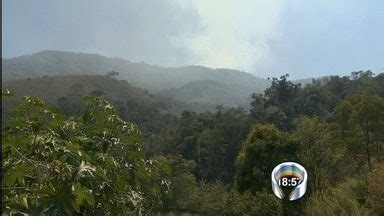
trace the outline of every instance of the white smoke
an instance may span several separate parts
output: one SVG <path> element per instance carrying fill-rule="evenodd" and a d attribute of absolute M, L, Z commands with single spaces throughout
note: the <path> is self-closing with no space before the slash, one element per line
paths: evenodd
<path fill-rule="evenodd" d="M 272 63 L 268 43 L 279 38 L 279 24 L 281 13 L 283 9 L 283 2 L 280 0 L 244 0 L 240 1 L 232 0 L 225 0 L 209 1 L 203 0 L 191 1 L 179 0 L 180 5 L 187 7 L 194 7 L 198 12 L 204 29 L 201 33 L 188 38 L 172 38 L 173 43 L 177 46 L 185 47 L 190 51 L 193 57 L 192 63 L 218 68 L 234 68 L 247 71 L 253 69 L 259 65 L 265 66 Z"/>

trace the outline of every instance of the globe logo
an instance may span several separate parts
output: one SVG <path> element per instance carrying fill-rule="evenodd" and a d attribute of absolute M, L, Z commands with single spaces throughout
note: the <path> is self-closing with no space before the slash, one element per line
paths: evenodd
<path fill-rule="evenodd" d="M 271 175 L 272 185 L 272 190 L 278 198 L 283 199 L 288 195 L 288 199 L 291 201 L 296 200 L 300 198 L 305 194 L 307 187 L 307 182 L 308 176 L 306 171 L 304 167 L 297 163 L 291 162 L 285 162 L 276 166 L 273 170 Z"/>

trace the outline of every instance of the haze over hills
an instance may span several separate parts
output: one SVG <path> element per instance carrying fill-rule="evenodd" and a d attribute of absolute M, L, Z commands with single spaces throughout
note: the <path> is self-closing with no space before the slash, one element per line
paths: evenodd
<path fill-rule="evenodd" d="M 250 97 L 244 97 L 244 95 L 250 96 L 249 90 L 238 85 L 229 85 L 215 81 L 211 80 L 200 80 L 198 81 L 192 81 L 185 84 L 178 88 L 174 88 L 166 90 L 159 92 L 159 94 L 168 97 L 181 101 L 188 101 L 189 103 L 204 104 L 208 102 L 213 105 L 216 104 L 223 104 L 235 107 L 246 107 L 249 105 Z M 217 96 L 220 95 L 220 97 Z"/>
<path fill-rule="evenodd" d="M 11 112 L 13 106 L 17 101 L 20 96 L 35 96 L 49 105 L 57 107 L 62 110 L 65 114 L 74 115 L 81 109 L 82 105 L 81 101 L 83 97 L 88 95 L 103 96 L 109 100 L 121 114 L 123 118 L 139 125 L 145 132 L 158 130 L 161 129 L 157 122 L 169 122 L 176 114 L 176 108 L 167 100 L 150 94 L 134 87 L 125 80 L 118 80 L 108 76 L 94 75 L 60 75 L 56 76 L 46 76 L 35 78 L 11 80 L 3 82 L 3 88 L 10 89 L 12 93 L 15 97 L 11 97 L 10 100 L 3 100 L 3 119 L 7 119 Z M 183 109 L 183 107 L 178 106 L 179 109 Z"/>
<path fill-rule="evenodd" d="M 110 71 L 116 71 L 120 73 L 120 79 L 126 79 L 134 85 L 140 85 L 141 88 L 145 88 L 149 90 L 162 90 L 172 88 L 179 87 L 188 82 L 202 80 L 212 80 L 227 84 L 238 84 L 256 89 L 263 89 L 270 83 L 266 80 L 241 71 L 229 69 L 213 69 L 201 66 L 169 67 L 163 67 L 151 65 L 143 63 L 136 63 L 117 57 L 106 57 L 101 55 L 48 50 L 29 55 L 24 55 L 19 57 L 8 59 L 3 59 L 3 77 L 5 80 L 23 78 L 29 78 L 48 75 L 85 74 L 105 74 Z"/>
<path fill-rule="evenodd" d="M 154 93 L 158 93 L 163 96 L 177 99 L 185 103 L 206 105 L 209 104 L 209 108 L 220 104 L 226 106 L 243 106 L 247 104 L 249 96 L 253 93 L 260 93 L 269 85 L 269 81 L 244 72 L 228 69 L 213 69 L 201 66 L 169 67 L 163 67 L 150 65 L 143 63 L 134 63 L 124 59 L 115 57 L 106 57 L 96 54 L 89 54 L 59 51 L 44 51 L 33 54 L 3 60 L 3 80 L 22 79 L 42 76 L 87 74 L 100 75 L 104 75 L 111 71 L 115 71 L 119 73 L 118 79 L 126 80 L 134 86 L 139 88 L 146 89 Z"/>

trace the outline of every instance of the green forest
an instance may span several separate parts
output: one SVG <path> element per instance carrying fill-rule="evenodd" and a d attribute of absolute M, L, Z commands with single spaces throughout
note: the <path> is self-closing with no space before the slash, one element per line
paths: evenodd
<path fill-rule="evenodd" d="M 109 90 L 93 90 L 86 84 L 73 84 L 60 95 L 53 97 L 18 93 L 9 85 L 2 90 L 2 111 L 3 115 L 2 136 L 2 203 L 4 214 L 13 215 L 181 215 L 384 215 L 384 73 L 376 75 L 369 71 L 357 71 L 348 76 L 332 76 L 304 85 L 291 81 L 288 74 L 270 80 L 270 86 L 262 93 L 254 93 L 249 108 L 234 108 L 218 105 L 215 110 L 202 112 L 186 111 L 188 106 L 167 102 L 145 91 L 136 91 L 125 82 L 110 76 L 98 76 L 102 82 L 111 82 Z M 304 166 L 308 173 L 308 190 L 301 199 L 291 202 L 278 199 L 271 191 L 271 172 L 276 165 L 288 161 L 294 161 Z M 38 83 L 51 82 L 50 77 L 40 78 Z M 111 96 L 111 92 L 119 92 L 126 88 L 121 95 Z M 15 88 L 21 88 L 25 85 L 14 84 Z M 47 96 L 54 92 L 43 90 Z M 27 79 L 22 82 L 30 83 L 34 80 Z M 29 91 L 37 91 L 37 86 Z"/>

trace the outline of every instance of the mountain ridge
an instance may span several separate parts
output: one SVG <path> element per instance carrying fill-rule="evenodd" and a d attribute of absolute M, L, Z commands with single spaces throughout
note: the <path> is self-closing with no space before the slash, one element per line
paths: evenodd
<path fill-rule="evenodd" d="M 16 79 L 10 76 L 9 72 L 17 72 L 11 70 L 14 68 L 8 68 L 17 62 L 17 64 L 35 61 L 41 61 L 36 63 L 47 63 L 41 60 L 45 60 L 52 61 L 49 63 L 59 63 L 58 60 L 68 63 L 64 61 L 74 60 L 74 58 L 86 58 L 89 60 L 92 58 L 98 58 L 93 61 L 104 64 L 104 68 L 100 68 L 97 70 L 90 71 L 91 68 L 81 72 L 80 74 L 89 73 L 100 73 L 105 74 L 109 70 L 113 70 L 112 65 L 114 63 L 120 63 L 119 67 L 124 66 L 128 66 L 130 65 L 143 67 L 145 69 L 155 69 L 168 70 L 175 73 L 179 72 L 179 70 L 186 70 L 188 71 L 195 70 L 223 72 L 230 74 L 236 73 L 237 76 L 260 79 L 260 80 L 267 81 L 267 80 L 239 70 L 226 68 L 212 68 L 204 66 L 198 65 L 190 65 L 174 67 L 161 66 L 149 64 L 142 62 L 133 62 L 129 60 L 119 57 L 109 57 L 105 56 L 95 53 L 82 53 L 69 51 L 49 50 L 45 50 L 34 53 L 23 55 L 11 58 L 3 58 L 3 70 L 8 77 L 5 77 L 5 80 L 10 79 Z M 49 73 L 55 71 L 49 71 L 48 74 L 42 74 L 47 71 L 43 71 L 36 75 L 37 77 L 47 75 L 54 75 Z M 116 68 L 115 72 L 116 71 L 121 72 L 125 72 L 126 68 Z M 17 78 L 34 78 L 32 77 L 27 77 L 24 75 Z M 69 73 L 73 72 L 77 72 L 75 71 L 67 71 Z M 22 68 L 17 68 L 20 69 L 26 70 L 28 69 Z M 107 65 L 105 61 L 109 61 Z M 146 73 L 146 70 L 142 71 Z M 91 62 L 85 62 L 88 63 L 93 63 Z M 135 69 L 133 68 L 127 68 L 130 69 Z M 201 80 L 200 78 L 196 80 Z"/>
<path fill-rule="evenodd" d="M 179 91 L 187 87 L 191 89 L 201 89 L 204 94 L 196 95 L 194 94 L 186 95 L 188 91 L 184 91 L 184 96 L 179 96 L 177 99 L 186 104 L 209 104 L 209 108 L 216 105 L 233 106 L 242 106 L 252 93 L 261 93 L 271 84 L 268 80 L 256 77 L 251 74 L 237 70 L 219 68 L 215 69 L 202 66 L 163 67 L 144 63 L 134 63 L 119 57 L 106 57 L 99 54 L 92 54 L 50 50 L 47 50 L 36 53 L 3 60 L 2 68 L 3 72 L 2 77 L 4 81 L 18 79 L 34 78 L 43 76 L 72 75 L 105 75 L 111 71 L 119 72 L 116 79 L 125 80 L 134 86 L 141 89 L 146 89 L 155 94 L 160 94 L 165 97 L 172 98 L 176 93 L 171 91 Z M 205 82 L 208 80 L 214 81 L 217 85 L 211 86 L 212 82 Z"/>

